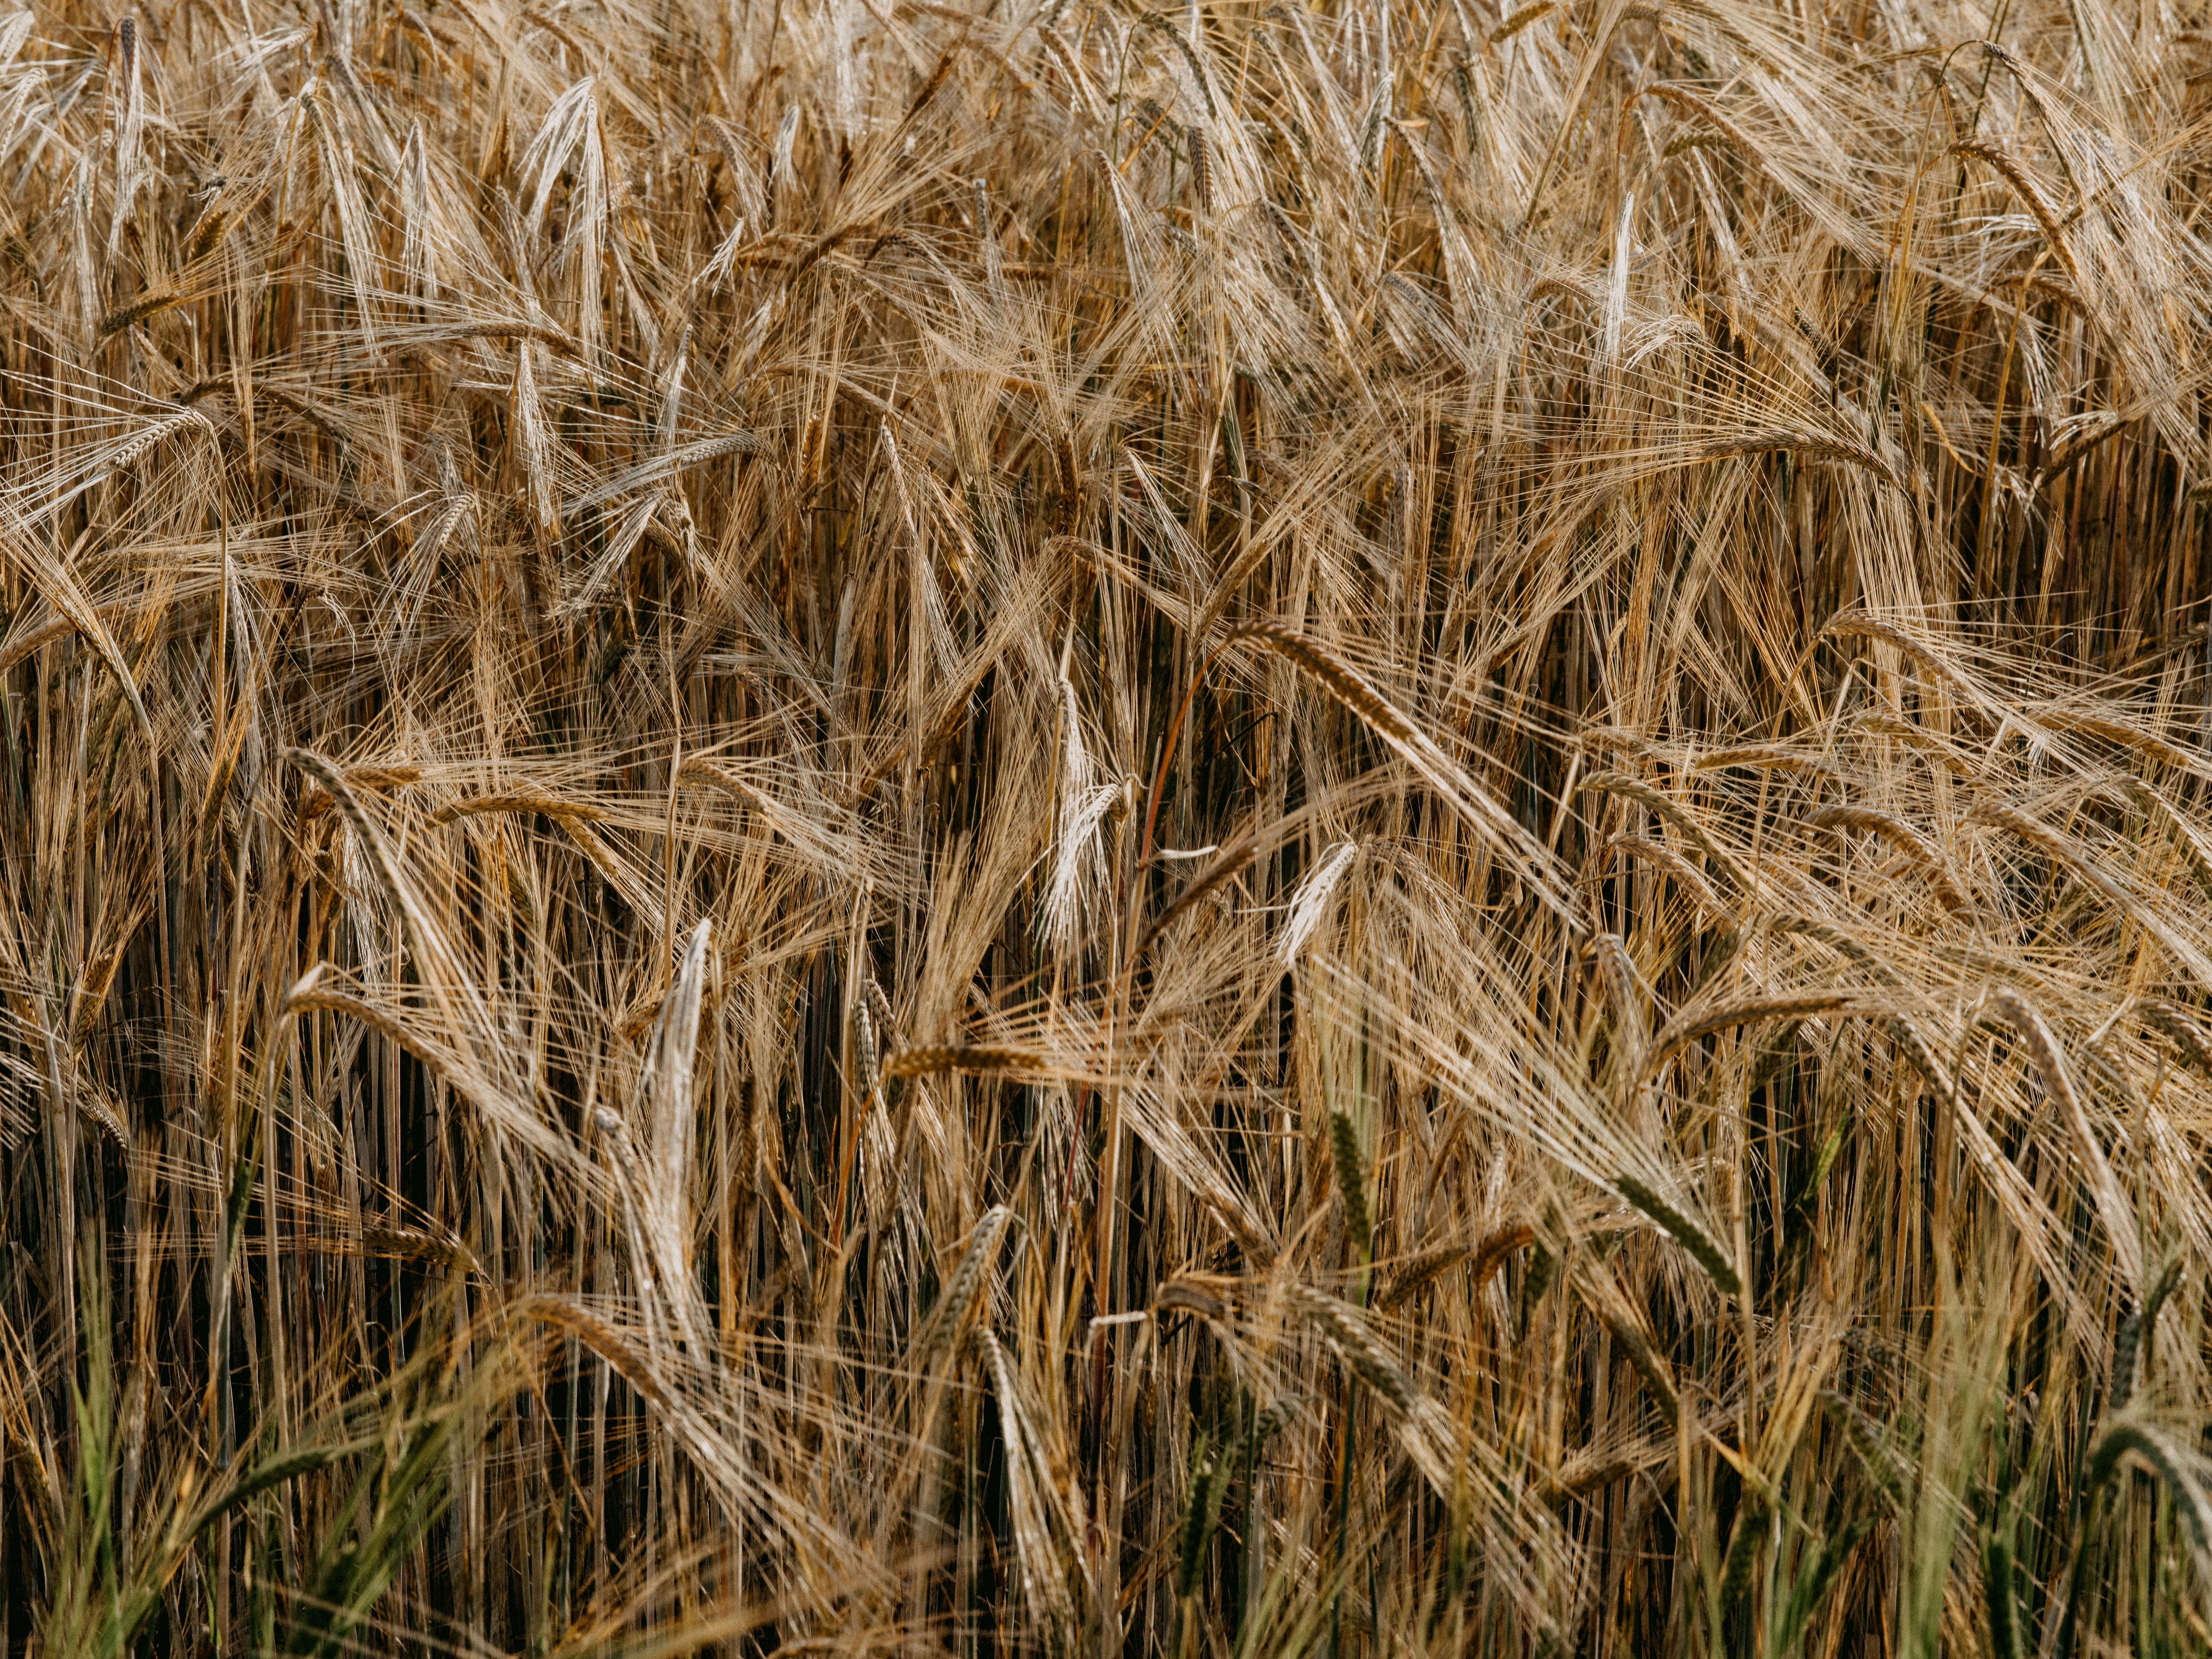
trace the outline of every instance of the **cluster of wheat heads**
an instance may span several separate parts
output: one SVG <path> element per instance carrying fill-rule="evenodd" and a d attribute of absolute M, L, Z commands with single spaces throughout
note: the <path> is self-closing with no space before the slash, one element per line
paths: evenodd
<path fill-rule="evenodd" d="M 0 1578 L 7 1643 L 70 1653 L 1073 1651 L 1104 1656 L 2202 1653 L 2212 1552 L 2204 1296 L 2212 1263 L 2212 803 L 2204 196 L 2212 41 L 2181 0 L 1273 3 L 1144 11 L 1120 0 L 193 0 L 114 14 L 56 0 L 0 20 Z"/>

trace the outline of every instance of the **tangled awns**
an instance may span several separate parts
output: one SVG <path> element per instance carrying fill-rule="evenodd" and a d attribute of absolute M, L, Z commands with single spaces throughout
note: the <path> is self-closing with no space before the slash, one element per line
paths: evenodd
<path fill-rule="evenodd" d="M 0 1649 L 44 1655 L 1085 1655 L 1086 1659 L 2069 1658 L 2212 1650 L 2212 19 L 2187 0 L 492 0 L 39 1 L 0 23 Z"/>

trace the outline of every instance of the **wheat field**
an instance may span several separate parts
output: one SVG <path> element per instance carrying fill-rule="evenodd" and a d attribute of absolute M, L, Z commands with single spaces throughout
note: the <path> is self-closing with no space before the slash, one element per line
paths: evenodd
<path fill-rule="evenodd" d="M 9 1653 L 1091 1656 L 1091 1659 L 2191 1655 L 2212 1649 L 2212 24 L 2190 0 L 170 0 L 135 13 L 48 0 L 0 17 L 0 1594 Z"/>

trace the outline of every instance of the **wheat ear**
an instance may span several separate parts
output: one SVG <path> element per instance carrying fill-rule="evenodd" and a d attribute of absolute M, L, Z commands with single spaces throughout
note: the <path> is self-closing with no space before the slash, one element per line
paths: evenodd
<path fill-rule="evenodd" d="M 1330 1128 L 1335 1174 L 1343 1205 L 1346 1235 L 1364 1261 L 1372 1255 L 1371 1223 L 1364 1188 L 1364 1179 L 1357 1129 L 1348 1115 L 1340 1110 L 1331 1110 Z"/>
<path fill-rule="evenodd" d="M 1612 1183 L 1616 1192 L 1677 1240 L 1723 1291 L 1732 1296 L 1741 1294 L 1742 1285 L 1740 1273 L 1717 1242 L 1685 1212 L 1670 1203 L 1643 1181 L 1624 1173 L 1615 1176 Z"/>
<path fill-rule="evenodd" d="M 2040 1012 L 2026 998 L 2008 988 L 1998 991 L 1992 1002 L 2021 1034 L 2043 1078 L 2045 1090 L 2059 1107 L 2074 1139 L 2095 1203 L 2108 1235 L 2110 1244 L 2129 1281 L 2140 1288 L 2142 1277 L 2142 1248 L 2136 1216 L 2088 1121 L 2086 1109 L 2059 1046 Z"/>
<path fill-rule="evenodd" d="M 1856 830 L 1877 835 L 1893 845 L 1925 873 L 1939 902 L 1955 915 L 1966 912 L 1970 907 L 1933 842 L 1903 820 L 1881 810 L 1863 805 L 1834 805 L 1810 814 L 1806 821 L 1815 828 Z"/>
<path fill-rule="evenodd" d="M 1732 1027 L 1775 1019 L 1800 1019 L 1852 1006 L 1861 994 L 1832 988 L 1814 988 L 1769 994 L 1678 1016 L 1655 1036 L 1646 1058 L 1647 1070 L 1659 1066 L 1682 1049 L 1705 1036 Z"/>
<path fill-rule="evenodd" d="M 1616 794 L 1644 805 L 1659 814 L 1684 835 L 1743 893 L 1753 896 L 1758 890 L 1744 869 L 1674 801 L 1645 782 L 1617 772 L 1601 770 L 1583 779 L 1577 793 L 1603 792 Z"/>

